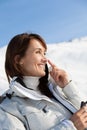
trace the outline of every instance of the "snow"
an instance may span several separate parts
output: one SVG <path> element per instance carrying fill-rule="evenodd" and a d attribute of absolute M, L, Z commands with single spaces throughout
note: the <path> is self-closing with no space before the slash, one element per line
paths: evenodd
<path fill-rule="evenodd" d="M 81 93 L 87 97 L 87 37 L 83 37 L 79 39 L 74 39 L 68 42 L 57 43 L 51 44 L 47 44 L 48 48 L 47 57 L 57 65 L 58 67 L 63 69 L 67 71 L 70 77 L 75 83 L 81 92 Z M 8 46 L 3 46 L 5 47 L 0 48 L 0 95 L 6 90 L 7 90 L 9 86 L 8 83 L 5 73 L 4 67 L 5 57 L 6 47 Z"/>

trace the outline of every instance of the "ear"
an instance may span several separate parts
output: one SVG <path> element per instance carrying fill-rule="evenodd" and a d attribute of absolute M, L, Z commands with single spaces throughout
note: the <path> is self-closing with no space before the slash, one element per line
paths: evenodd
<path fill-rule="evenodd" d="M 22 65 L 23 64 L 23 60 L 21 59 L 19 55 L 16 55 L 14 59 L 16 64 Z"/>

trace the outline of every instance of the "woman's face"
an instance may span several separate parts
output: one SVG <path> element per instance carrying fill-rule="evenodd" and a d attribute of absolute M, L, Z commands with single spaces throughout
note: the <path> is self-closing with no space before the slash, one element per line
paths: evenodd
<path fill-rule="evenodd" d="M 47 62 L 47 60 L 45 56 L 45 51 L 46 51 L 44 47 L 42 46 L 41 42 L 35 39 L 32 39 L 30 42 L 29 46 L 24 57 L 20 60 L 20 64 L 23 70 L 24 76 L 37 76 L 41 77 L 45 75 L 45 65 Z"/>

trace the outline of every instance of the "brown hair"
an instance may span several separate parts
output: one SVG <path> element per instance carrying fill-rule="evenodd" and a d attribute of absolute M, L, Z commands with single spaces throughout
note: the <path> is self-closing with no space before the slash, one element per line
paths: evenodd
<path fill-rule="evenodd" d="M 22 77 L 23 76 L 21 68 L 19 64 L 15 61 L 15 57 L 18 56 L 19 56 L 19 62 L 20 60 L 23 56 L 24 56 L 26 51 L 28 48 L 29 44 L 32 39 L 35 39 L 41 42 L 43 47 L 46 49 L 47 49 L 46 43 L 45 42 L 41 36 L 37 34 L 29 33 L 31 34 L 25 33 L 21 33 L 23 34 L 19 34 L 12 38 L 7 47 L 6 56 L 5 65 L 5 69 L 8 80 L 10 83 L 10 78 L 13 78 L 14 76 L 18 76 Z"/>

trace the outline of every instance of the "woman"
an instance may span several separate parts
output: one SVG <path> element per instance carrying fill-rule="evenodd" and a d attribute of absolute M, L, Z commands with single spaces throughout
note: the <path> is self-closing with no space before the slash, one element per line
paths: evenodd
<path fill-rule="evenodd" d="M 21 34 L 17 35 L 13 38 L 12 39 L 8 45 L 6 53 L 5 68 L 7 77 L 10 85 L 9 86 L 10 88 L 3 94 L 2 99 L 0 106 L 0 119 L 0 128 L 3 130 L 57 130 L 84 130 L 87 126 L 87 107 L 85 106 L 80 109 L 81 100 L 78 91 L 75 86 L 73 82 L 69 79 L 67 74 L 64 70 L 60 69 L 49 60 L 46 58 L 45 54 L 47 50 L 47 47 L 44 40 L 42 39 L 40 35 L 36 34 L 31 34 L 23 33 L 25 34 Z M 48 63 L 51 67 L 51 71 L 48 70 Z M 59 91 L 59 86 L 62 90 L 63 91 Z"/>

